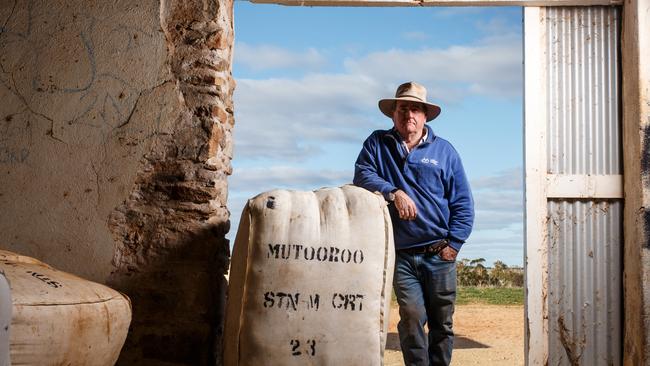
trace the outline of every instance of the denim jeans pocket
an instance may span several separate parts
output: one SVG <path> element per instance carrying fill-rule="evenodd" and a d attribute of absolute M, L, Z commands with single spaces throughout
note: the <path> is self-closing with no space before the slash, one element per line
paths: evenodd
<path fill-rule="evenodd" d="M 436 287 L 437 291 L 443 292 L 450 291 L 455 291 L 456 287 L 456 266 L 455 261 L 449 261 L 443 260 L 438 254 L 433 256 L 430 256 L 426 259 L 424 264 L 431 282 Z"/>

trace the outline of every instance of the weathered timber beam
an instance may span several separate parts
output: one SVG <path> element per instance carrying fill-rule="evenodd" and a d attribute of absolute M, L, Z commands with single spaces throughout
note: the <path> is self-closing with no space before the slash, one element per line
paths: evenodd
<path fill-rule="evenodd" d="M 291 6 L 330 6 L 353 7 L 415 7 L 420 6 L 424 7 L 435 6 L 574 6 L 623 5 L 623 0 L 425 0 L 421 1 L 403 0 L 249 0 L 253 3 L 275 4 Z"/>

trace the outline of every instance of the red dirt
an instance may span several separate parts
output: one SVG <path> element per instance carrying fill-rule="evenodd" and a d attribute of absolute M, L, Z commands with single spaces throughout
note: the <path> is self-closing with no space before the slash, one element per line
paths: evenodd
<path fill-rule="evenodd" d="M 480 365 L 499 365 L 508 366 L 524 364 L 524 315 L 523 306 L 477 305 L 457 305 L 454 317 L 454 329 L 456 336 L 451 366 Z M 384 362 L 385 366 L 400 366 L 404 365 L 399 347 L 396 325 L 399 320 L 398 310 L 394 307 L 391 311 L 389 332 Z"/>

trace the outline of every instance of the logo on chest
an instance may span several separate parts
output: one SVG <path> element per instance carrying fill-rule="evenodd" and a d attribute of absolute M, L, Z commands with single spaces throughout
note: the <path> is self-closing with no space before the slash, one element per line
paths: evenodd
<path fill-rule="evenodd" d="M 421 159 L 421 163 L 426 164 L 438 165 L 438 161 L 434 159 L 430 159 L 425 157 Z"/>

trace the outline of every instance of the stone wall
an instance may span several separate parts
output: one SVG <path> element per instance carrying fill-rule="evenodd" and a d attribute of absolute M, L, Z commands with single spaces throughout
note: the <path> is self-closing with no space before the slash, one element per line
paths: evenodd
<path fill-rule="evenodd" d="M 4 1 L 0 6 L 0 248 L 36 257 L 58 268 L 109 285 L 129 295 L 133 303 L 133 321 L 120 364 L 206 364 L 218 359 L 228 251 L 227 177 L 231 171 L 233 114 L 231 64 L 233 37 L 232 2 L 203 0 L 172 1 Z"/>

